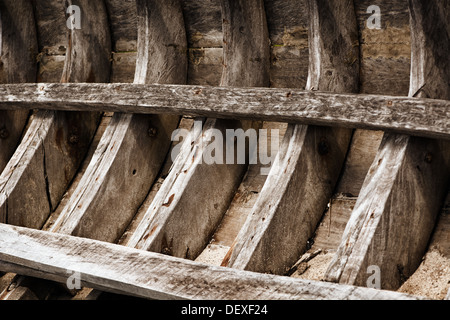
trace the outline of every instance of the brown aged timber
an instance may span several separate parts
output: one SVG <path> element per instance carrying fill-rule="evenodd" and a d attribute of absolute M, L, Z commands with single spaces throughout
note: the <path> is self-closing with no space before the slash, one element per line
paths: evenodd
<path fill-rule="evenodd" d="M 394 134 L 385 134 L 378 153 L 368 174 L 336 255 L 326 274 L 326 280 L 348 284 L 365 286 L 369 276 L 368 271 L 369 266 L 376 266 L 380 269 L 381 288 L 395 290 L 416 270 L 425 252 L 439 212 L 444 201 L 449 181 L 450 148 L 446 142 Z M 447 18 L 450 11 L 450 4 L 446 2 L 414 0 L 409 0 L 411 20 L 412 42 L 412 62 L 410 96 L 430 98 L 450 99 L 450 63 L 447 57 L 450 47 L 450 23 Z M 445 115 L 445 122 L 449 124 L 449 117 Z"/>
<path fill-rule="evenodd" d="M 118 240 L 142 203 L 162 166 L 170 146 L 170 136 L 172 131 L 176 129 L 180 119 L 178 115 L 147 115 L 116 113 L 112 118 L 86 171 L 73 195 L 52 227 L 51 231 L 111 242 Z M 185 84 L 187 77 L 186 37 L 182 10 L 178 0 L 164 1 L 143 0 L 137 2 L 139 15 L 138 24 L 138 56 L 135 83 L 164 83 Z"/>
<path fill-rule="evenodd" d="M 77 171 L 88 149 L 96 130 L 101 112 L 68 112 L 41 110 L 35 114 L 21 144 L 14 155 L 0 178 L 0 221 L 5 223 L 39 229 L 43 226 L 48 217 L 58 205 L 62 197 Z M 61 82 L 108 82 L 110 73 L 110 55 L 111 47 L 108 23 L 105 6 L 102 1 L 91 1 L 82 0 L 65 2 L 69 5 L 78 5 L 82 10 L 83 20 L 86 25 L 79 29 L 68 30 L 68 48 Z M 18 286 L 13 290 L 7 291 L 1 299 L 24 299 L 30 291 L 26 288 Z M 23 277 L 17 282 L 22 283 Z"/>
<path fill-rule="evenodd" d="M 236 120 L 210 119 L 201 119 L 204 124 L 203 133 L 194 127 L 191 132 L 192 138 L 184 141 L 179 153 L 168 175 L 136 230 L 126 245 L 152 251 L 161 252 L 178 257 L 194 259 L 201 253 L 224 215 L 241 180 L 246 168 L 246 164 L 208 164 L 203 161 L 203 154 L 197 150 L 206 150 L 206 146 L 213 140 L 211 128 L 219 130 L 225 136 L 226 129 L 246 128 L 253 125 Z M 224 70 L 222 78 L 222 86 L 230 87 L 255 86 L 269 86 L 268 72 L 269 66 L 269 42 L 263 1 L 223 0 L 222 7 L 224 38 Z M 202 96 L 202 88 L 193 94 Z M 220 181 L 220 188 L 212 186 Z"/>
<path fill-rule="evenodd" d="M 0 83 L 11 83 L 36 82 L 37 68 L 36 59 L 38 48 L 35 20 L 33 14 L 33 9 L 30 2 L 25 0 L 16 1 L 10 0 L 5 0 L 0 3 L 0 51 Z M 2 172 L 19 143 L 29 115 L 29 111 L 6 111 L 4 110 L 0 112 L 0 173 Z"/>
<path fill-rule="evenodd" d="M 352 130 L 346 129 L 296 125 L 291 124 L 288 128 L 274 164 L 260 195 L 239 235 L 224 260 L 223 264 L 234 268 L 279 274 L 284 274 L 305 251 L 308 239 L 312 236 L 317 225 L 321 218 L 334 189 L 345 158 L 352 134 Z M 310 65 L 307 90 L 323 90 L 337 92 L 358 92 L 359 72 L 356 19 L 352 1 L 310 0 L 308 4 L 310 19 L 309 37 L 310 41 Z"/>
<path fill-rule="evenodd" d="M 381 130 L 435 138 L 450 139 L 450 104 L 448 100 L 361 94 L 335 94 L 324 92 L 312 92 L 289 89 L 261 88 L 236 88 L 193 86 L 118 84 L 21 84 L 19 85 L 0 85 L 0 109 L 32 109 L 36 107 L 50 110 L 95 111 L 154 114 L 182 114 L 190 116 L 232 118 L 333 126 Z"/>
<path fill-rule="evenodd" d="M 60 112 L 48 110 L 43 110 L 36 113 L 21 143 L 0 177 L 0 221 L 12 224 L 36 228 L 41 228 L 48 216 L 58 204 L 67 187 L 75 174 L 85 154 L 97 127 L 100 113 L 92 112 Z M 103 2 L 95 2 L 84 0 L 68 1 L 68 5 L 78 5 L 85 10 L 80 13 L 84 16 L 85 26 L 81 29 L 69 30 L 68 41 L 68 49 L 62 78 L 62 82 L 105 82 L 109 81 L 110 65 L 109 57 L 111 49 L 107 18 Z"/>
<path fill-rule="evenodd" d="M 0 271 L 17 271 L 25 275 L 56 281 L 66 284 L 68 277 L 68 272 L 81 274 L 81 285 L 105 291 L 152 299 L 239 300 L 305 300 L 330 299 L 345 300 L 350 299 L 359 300 L 363 299 L 410 300 L 419 298 L 409 295 L 393 292 L 320 282 L 310 281 L 244 271 L 228 268 L 209 266 L 186 260 L 118 245 L 111 244 L 94 240 L 0 224 Z"/>

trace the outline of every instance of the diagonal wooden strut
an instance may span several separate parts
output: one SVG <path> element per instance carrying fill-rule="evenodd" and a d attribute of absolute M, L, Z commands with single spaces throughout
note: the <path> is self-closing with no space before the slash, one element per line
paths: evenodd
<path fill-rule="evenodd" d="M 32 6 L 29 1 L 11 1 L 5 0 L 0 3 L 0 53 L 1 57 L 0 76 L 0 83 L 10 83 L 35 82 L 37 73 L 37 67 L 36 58 L 38 51 L 38 47 L 36 29 Z M 2 172 L 16 148 L 20 140 L 29 115 L 29 111 L 0 111 L 0 173 Z"/>
<path fill-rule="evenodd" d="M 307 241 L 312 235 L 324 211 L 334 189 L 350 142 L 352 131 L 348 129 L 328 128 L 309 126 L 290 125 L 272 169 L 261 193 L 252 211 L 223 264 L 234 268 L 279 274 L 284 274 L 305 250 Z M 340 92 L 358 92 L 359 73 L 358 46 L 355 14 L 352 1 L 314 1 L 309 1 L 310 25 L 310 68 L 307 89 Z"/>
<path fill-rule="evenodd" d="M 176 129 L 180 119 L 178 115 L 137 115 L 117 113 L 113 116 L 79 185 L 52 228 L 51 231 L 87 237 L 105 241 L 113 242 L 118 240 L 142 203 L 162 166 L 170 146 L 171 133 Z M 183 15 L 179 0 L 164 1 L 137 1 L 138 21 L 138 51 L 137 64 L 134 82 L 138 84 L 151 83 L 162 83 L 185 84 L 187 80 L 187 56 L 186 51 L 187 43 Z"/>
<path fill-rule="evenodd" d="M 227 129 L 248 128 L 252 125 L 237 120 L 201 119 L 200 124 L 204 123 L 204 127 L 199 130 L 194 126 L 190 137 L 184 142 L 168 176 L 161 187 L 139 225 L 126 245 L 194 260 L 205 247 L 211 235 L 221 220 L 228 207 L 245 171 L 246 164 L 226 163 L 225 157 L 208 164 L 204 156 L 207 144 L 215 140 L 214 132 L 219 132 L 225 138 Z M 263 1 L 223 0 L 222 5 L 224 36 L 224 71 L 222 79 L 222 86 L 251 86 L 255 87 L 268 86 L 269 41 Z M 217 142 L 219 149 L 225 150 L 225 141 Z M 220 182 L 220 187 L 213 186 Z M 200 90 L 196 95 L 202 95 Z"/>
<path fill-rule="evenodd" d="M 38 229 L 42 227 L 48 217 L 58 205 L 85 155 L 97 128 L 100 113 L 84 112 L 59 112 L 45 110 L 36 112 L 22 142 L 0 178 L 0 210 L 3 214 L 1 221 L 11 224 L 25 226 Z M 105 5 L 101 2 L 82 1 L 68 1 L 67 5 L 78 5 L 81 9 L 86 25 L 81 29 L 68 30 L 68 48 L 61 82 L 108 82 L 110 73 L 110 61 L 111 43 Z M 18 288 L 7 293 L 1 298 L 8 299 L 23 288 Z M 26 213 L 27 209 L 32 210 L 32 214 Z M 83 68 L 78 67 L 83 64 Z"/>
<path fill-rule="evenodd" d="M 45 110 L 37 112 L 21 143 L 0 177 L 0 221 L 36 228 L 40 228 L 51 212 L 57 205 L 70 182 L 75 174 L 96 130 L 99 117 L 98 113 L 78 113 L 57 112 Z M 103 2 L 92 2 L 82 0 L 72 2 L 84 9 L 82 13 L 85 18 L 86 28 L 69 30 L 70 34 L 63 75 L 62 82 L 105 82 L 109 80 L 110 65 L 109 56 L 111 48 L 109 36 L 93 26 L 107 26 L 107 19 Z M 33 210 L 33 214 L 25 214 L 28 209 Z M 78 68 L 73 65 L 80 64 L 85 68 Z"/>
<path fill-rule="evenodd" d="M 335 282 L 366 286 L 371 275 L 370 270 L 379 270 L 379 277 L 381 288 L 395 290 L 416 270 L 424 254 L 438 214 L 445 197 L 449 181 L 449 157 L 450 148 L 444 142 L 394 134 L 385 134 L 376 158 L 368 174 L 336 255 L 327 272 L 326 279 Z M 450 61 L 445 58 L 450 48 L 450 23 L 445 17 L 450 11 L 449 3 L 433 1 L 409 0 L 411 20 L 412 42 L 412 62 L 410 96 L 416 95 L 429 98 L 450 99 Z"/>

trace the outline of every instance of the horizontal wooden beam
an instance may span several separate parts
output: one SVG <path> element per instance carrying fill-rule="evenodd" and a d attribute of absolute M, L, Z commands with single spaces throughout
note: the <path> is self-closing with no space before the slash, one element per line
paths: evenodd
<path fill-rule="evenodd" d="M 113 84 L 34 84 L 0 85 L 0 109 L 14 110 L 27 109 L 46 109 L 72 111 L 97 111 L 152 114 L 175 114 L 205 117 L 245 119 L 304 124 L 381 130 L 433 138 L 450 139 L 450 101 L 419 98 L 356 94 L 337 94 L 321 92 L 312 92 L 289 89 L 259 88 L 239 88 L 169 85 Z"/>
<path fill-rule="evenodd" d="M 192 261 L 172 257 L 150 252 L 88 239 L 0 224 L 0 271 L 17 271 L 25 275 L 43 278 L 67 284 L 70 277 L 80 276 L 81 285 L 112 292 L 153 299 L 238 300 L 270 300 L 281 299 L 285 300 L 302 299 L 374 299 L 378 300 L 385 299 L 419 299 L 416 297 L 400 293 L 343 285 L 284 277 L 199 264 Z"/>

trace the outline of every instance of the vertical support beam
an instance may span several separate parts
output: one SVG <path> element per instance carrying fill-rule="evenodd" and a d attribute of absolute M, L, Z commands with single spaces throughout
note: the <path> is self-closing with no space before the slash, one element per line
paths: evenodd
<path fill-rule="evenodd" d="M 37 74 L 37 66 L 36 59 L 38 52 L 38 48 L 35 19 L 34 20 L 33 9 L 30 1 L 26 0 L 15 1 L 11 0 L 5 0 L 0 2 L 0 83 L 12 83 L 35 82 Z M 29 111 L 0 111 L 0 173 L 2 172 L 19 144 L 25 126 L 29 115 Z"/>
<path fill-rule="evenodd" d="M 56 222 L 51 231 L 112 242 L 117 241 L 139 208 L 161 168 L 170 148 L 172 132 L 176 129 L 180 119 L 179 116 L 165 116 L 121 114 L 117 113 L 113 117 L 102 137 L 94 156 L 79 185 Z M 185 84 L 187 80 L 187 40 L 182 10 L 179 0 L 162 1 L 152 0 L 137 0 L 138 22 L 138 56 L 134 82 L 140 84 L 150 83 L 173 84 Z"/>
<path fill-rule="evenodd" d="M 85 155 L 97 127 L 99 115 L 90 113 L 68 112 L 38 111 L 31 122 L 22 142 L 0 177 L 0 221 L 12 224 L 36 228 L 41 228 L 48 216 L 58 204 L 67 187 L 71 181 Z M 111 43 L 107 16 L 103 1 L 74 0 L 65 2 L 69 5 L 78 5 L 81 10 L 81 29 L 69 30 L 67 54 L 62 82 L 109 82 Z"/>
<path fill-rule="evenodd" d="M 204 119 L 203 131 L 195 126 L 189 138 L 183 144 L 169 175 L 164 182 L 140 224 L 126 245 L 194 260 L 203 250 L 227 209 L 247 167 L 243 164 L 227 164 L 224 157 L 224 164 L 205 164 L 202 152 L 213 139 L 213 129 L 226 138 L 226 129 L 235 129 L 243 126 L 244 130 L 253 125 L 229 120 Z M 270 54 L 268 30 L 263 1 L 222 0 L 222 7 L 224 38 L 224 73 L 222 79 L 222 86 L 243 86 L 260 87 L 269 86 L 269 68 Z M 220 147 L 225 148 L 225 142 Z"/>
<path fill-rule="evenodd" d="M 310 126 L 290 125 L 287 131 L 272 169 L 252 212 L 224 260 L 222 265 L 239 269 L 280 274 L 284 274 L 306 249 L 307 241 L 313 234 L 317 225 L 321 218 L 334 189 L 345 158 L 352 134 L 352 130 Z M 309 37 L 310 41 L 310 63 L 307 90 L 315 90 L 354 93 L 358 92 L 359 73 L 358 34 L 353 1 L 309 0 L 308 4 L 310 17 Z"/>
<path fill-rule="evenodd" d="M 385 289 L 396 290 L 418 267 L 425 252 L 440 209 L 444 201 L 449 181 L 449 163 L 450 149 L 444 142 L 393 134 L 385 134 L 376 158 L 370 169 L 336 255 L 327 271 L 326 280 L 335 282 L 365 286 L 370 275 L 368 270 L 372 265 L 380 269 L 381 288 Z M 450 99 L 450 62 L 447 55 L 450 50 L 450 22 L 448 18 L 450 11 L 449 2 L 418 0 L 409 0 L 412 40 L 412 62 L 410 96 L 415 96 L 439 99 Z"/>

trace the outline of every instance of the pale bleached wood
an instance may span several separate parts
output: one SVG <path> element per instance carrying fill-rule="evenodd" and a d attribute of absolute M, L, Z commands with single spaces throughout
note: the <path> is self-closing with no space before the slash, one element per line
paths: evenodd
<path fill-rule="evenodd" d="M 438 214 L 446 195 L 449 176 L 449 147 L 442 142 L 400 135 L 386 134 L 373 164 L 370 169 L 336 255 L 328 269 L 326 276 L 328 281 L 365 286 L 369 276 L 368 266 L 376 266 L 380 269 L 381 287 L 385 289 L 397 289 L 418 267 L 427 247 Z M 450 7 L 448 3 L 433 1 L 410 0 L 412 40 L 412 62 L 410 96 L 417 95 L 422 97 L 450 99 L 450 87 L 446 84 L 450 81 L 449 60 L 441 57 L 446 56 L 450 46 L 449 33 L 450 27 L 449 20 L 445 18 L 450 13 Z"/>
<path fill-rule="evenodd" d="M 420 298 L 400 293 L 319 282 L 310 281 L 204 265 L 190 261 L 89 239 L 75 237 L 0 224 L 0 270 L 6 271 L 17 270 L 22 274 L 49 279 L 65 284 L 69 276 L 76 272 L 80 274 L 82 285 L 97 289 L 152 299 L 236 300 L 295 300 L 300 299 L 313 300 L 324 299 L 345 300 L 349 299 L 360 300 L 365 299 L 382 300 L 411 300 Z"/>
<path fill-rule="evenodd" d="M 449 109 L 450 102 L 446 100 L 359 94 L 338 94 L 323 92 L 312 92 L 292 89 L 264 88 L 236 88 L 193 86 L 119 84 L 21 84 L 19 85 L 0 85 L 0 109 L 32 109 L 36 107 L 53 110 L 65 110 L 78 111 L 82 110 L 150 114 L 182 114 L 189 116 L 236 119 L 265 120 L 269 121 L 344 127 L 386 131 L 448 140 L 450 138 Z"/>
<path fill-rule="evenodd" d="M 241 269 L 279 274 L 284 274 L 306 250 L 308 240 L 313 234 L 324 212 L 333 192 L 345 158 L 352 134 L 352 129 L 326 128 L 310 126 L 290 125 L 287 131 L 272 169 L 253 209 L 235 242 L 224 260 L 223 265 Z M 356 20 L 352 1 L 321 1 L 313 0 L 308 2 L 310 18 L 310 65 L 307 89 L 340 92 L 358 92 L 359 71 Z"/>
<path fill-rule="evenodd" d="M 37 74 L 37 66 L 36 59 L 38 48 L 36 29 L 32 6 L 30 2 L 25 0 L 17 1 L 5 0 L 0 3 L 0 83 L 12 83 L 35 82 Z M 29 115 L 29 111 L 0 111 L 0 173 L 2 172 L 19 143 L 26 123 Z"/>
<path fill-rule="evenodd" d="M 171 171 L 158 192 L 140 224 L 134 233 L 127 245 L 157 252 L 163 252 L 174 256 L 195 259 L 205 247 L 211 235 L 221 220 L 228 207 L 245 171 L 246 164 L 208 164 L 204 162 L 203 152 L 212 139 L 213 129 L 217 129 L 225 136 L 226 129 L 235 129 L 241 126 L 240 121 L 228 120 L 206 119 L 203 128 L 194 127 L 191 133 L 191 138 L 184 141 L 180 153 L 174 162 Z M 262 1 L 249 2 L 243 1 L 222 1 L 224 35 L 224 71 L 222 79 L 222 86 L 263 86 L 268 84 L 269 41 L 263 3 Z M 221 183 L 219 188 L 212 187 L 212 183 Z M 251 124 L 244 124 L 244 129 L 248 128 Z"/>
<path fill-rule="evenodd" d="M 37 228 L 41 227 L 52 210 L 56 207 L 75 173 L 88 148 L 96 128 L 99 115 L 91 112 L 81 113 L 77 112 L 73 113 L 49 111 L 45 110 L 37 113 L 28 130 L 23 141 L 15 153 L 0 177 L 0 203 L 1 221 L 13 224 Z M 85 24 L 81 30 L 76 29 L 68 31 L 68 48 L 63 75 L 62 82 L 90 82 L 94 81 L 107 82 L 109 78 L 110 63 L 109 56 L 111 50 L 107 18 L 103 2 L 92 2 L 84 0 L 72 2 L 82 8 L 83 20 Z M 28 209 L 33 209 L 33 215 L 25 214 Z M 68 5 L 73 4 L 69 0 Z"/>
<path fill-rule="evenodd" d="M 122 234 L 143 201 L 162 166 L 170 146 L 171 132 L 176 129 L 179 122 L 179 116 L 167 115 L 158 116 L 122 114 L 118 113 L 114 115 L 103 136 L 92 160 L 77 189 L 52 227 L 52 231 L 112 242 L 117 241 Z M 187 55 L 186 50 L 187 42 L 182 11 L 178 0 L 165 1 L 165 2 L 146 0 L 137 2 L 139 18 L 138 56 L 135 83 L 165 83 L 184 84 L 187 78 Z"/>

